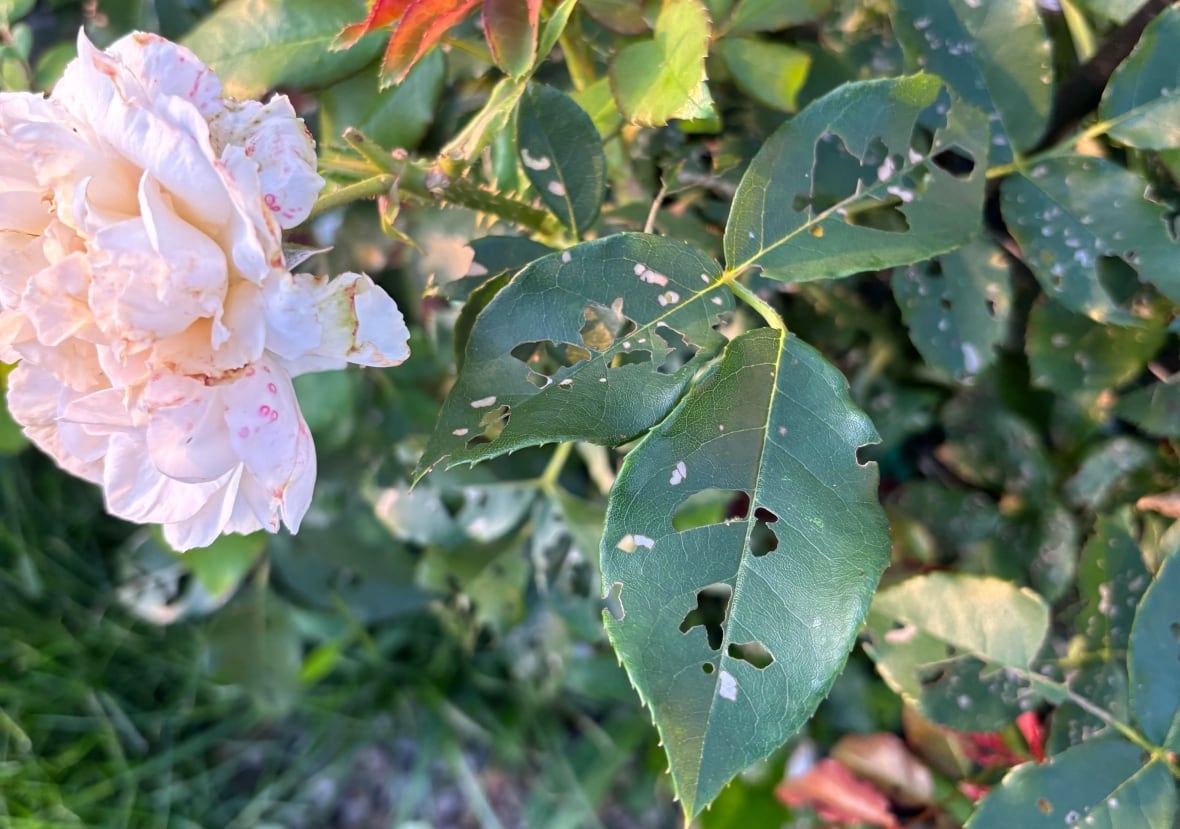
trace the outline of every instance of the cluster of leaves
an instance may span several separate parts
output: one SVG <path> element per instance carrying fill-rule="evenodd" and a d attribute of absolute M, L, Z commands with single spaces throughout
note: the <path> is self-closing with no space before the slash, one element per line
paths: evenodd
<path fill-rule="evenodd" d="M 1180 294 L 1180 7 L 1166 3 L 1065 0 L 1052 12 L 1032 2 L 711 0 L 511 2 L 227 0 L 184 37 L 240 96 L 280 87 L 306 94 L 331 186 L 306 230 L 308 243 L 336 245 L 329 264 L 381 272 L 415 322 L 414 359 L 397 372 L 300 377 L 300 396 L 324 457 L 316 511 L 298 538 L 227 540 L 183 559 L 195 579 L 178 598 L 123 592 L 124 601 L 161 620 L 205 614 L 248 588 L 213 618 L 234 635 L 214 650 L 221 670 L 276 713 L 295 707 L 300 687 L 343 671 L 376 632 L 399 640 L 425 615 L 472 659 L 493 643 L 518 656 L 502 680 L 554 706 L 569 692 L 623 706 L 607 639 L 655 723 L 684 815 L 723 827 L 745 820 L 773 796 L 738 802 L 722 791 L 736 774 L 773 756 L 803 729 L 826 745 L 851 730 L 897 730 L 944 785 L 894 807 L 971 825 L 1172 827 L 1180 746 L 1180 528 L 1176 315 Z M 1022 715 L 1047 727 L 1045 765 L 1031 759 L 1002 778 L 986 762 L 944 763 L 948 732 L 1003 732 Z M 874 698 L 864 688 L 887 689 L 907 715 L 850 727 L 838 710 Z M 153 541 L 136 538 L 118 559 L 178 567 Z M 591 781 L 591 805 L 609 792 L 605 776 Z M 994 785 L 975 810 L 955 806 Z M 831 711 L 806 723 L 829 693 Z"/>

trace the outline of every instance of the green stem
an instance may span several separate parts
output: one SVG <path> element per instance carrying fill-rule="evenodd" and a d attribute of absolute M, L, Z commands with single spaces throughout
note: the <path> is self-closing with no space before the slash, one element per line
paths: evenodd
<path fill-rule="evenodd" d="M 1077 145 L 1089 140 L 1102 136 L 1118 123 L 1122 119 L 1101 120 L 1079 133 L 1055 145 L 1033 155 L 1022 157 L 1018 156 L 1013 162 L 992 167 L 987 170 L 986 175 L 988 179 L 999 178 L 1015 172 L 1020 172 L 1042 160 L 1074 152 Z"/>
<path fill-rule="evenodd" d="M 399 195 L 409 194 L 424 200 L 467 208 L 498 217 L 542 234 L 553 234 L 559 230 L 555 220 L 545 211 L 485 189 L 465 179 L 449 177 L 436 167 L 428 168 L 411 161 L 403 151 L 389 152 L 355 129 L 351 128 L 344 132 L 344 140 L 368 162 L 368 167 L 375 175 L 321 196 L 313 208 L 312 215 L 356 201 L 390 193 L 396 185 Z"/>
<path fill-rule="evenodd" d="M 728 285 L 732 292 L 761 316 L 771 328 L 784 332 L 788 331 L 782 318 L 772 306 L 743 284 L 737 278 L 739 271 L 727 271 L 721 278 L 721 282 Z"/>
<path fill-rule="evenodd" d="M 1093 32 L 1084 15 L 1073 0 L 1061 0 L 1061 10 L 1072 39 L 1079 64 L 1087 62 L 1096 52 L 1097 46 Z"/>
<path fill-rule="evenodd" d="M 388 194 L 397 182 L 395 178 L 387 174 L 380 174 L 337 189 L 319 197 L 311 210 L 310 218 L 329 210 L 349 204 L 353 202 L 373 198 L 377 196 Z"/>
<path fill-rule="evenodd" d="M 551 495 L 555 494 L 558 479 L 569 457 L 574 446 L 573 442 L 566 442 L 558 445 L 550 459 L 545 469 L 537 481 L 538 487 L 547 494 Z"/>

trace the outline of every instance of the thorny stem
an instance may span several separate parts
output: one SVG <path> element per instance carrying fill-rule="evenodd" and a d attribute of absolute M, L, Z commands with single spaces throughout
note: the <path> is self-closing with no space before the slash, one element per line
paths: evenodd
<path fill-rule="evenodd" d="M 435 168 L 426 168 L 409 160 L 404 152 L 390 152 L 380 147 L 353 127 L 344 132 L 344 140 L 369 163 L 366 169 L 376 174 L 321 196 L 312 209 L 312 216 L 351 202 L 390 194 L 396 186 L 398 194 L 409 194 L 425 200 L 460 206 L 495 216 L 543 234 L 550 234 L 557 231 L 554 221 L 545 211 L 482 188 L 464 179 L 451 178 Z"/>
<path fill-rule="evenodd" d="M 728 285 L 735 295 L 749 306 L 761 316 L 771 328 L 785 333 L 787 329 L 784 320 L 773 307 L 754 292 L 738 280 L 739 270 L 732 270 L 724 273 L 721 278 L 721 283 Z"/>

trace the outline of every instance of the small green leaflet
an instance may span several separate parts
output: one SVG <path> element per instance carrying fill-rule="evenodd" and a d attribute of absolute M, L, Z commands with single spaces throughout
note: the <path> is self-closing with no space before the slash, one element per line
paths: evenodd
<path fill-rule="evenodd" d="M 1128 420 L 1150 435 L 1161 437 L 1180 437 L 1180 376 L 1173 375 L 1168 381 L 1156 383 L 1129 393 L 1120 399 L 1115 411 L 1118 416 Z"/>
<path fill-rule="evenodd" d="M 734 301 L 716 263 L 687 244 L 645 234 L 617 234 L 541 258 L 518 273 L 474 320 L 461 369 L 421 460 L 420 473 L 444 460 L 447 466 L 490 458 L 527 446 L 579 439 L 613 446 L 639 434 L 664 417 L 675 404 L 695 372 L 721 349 L 724 339 L 714 328 Z"/>
<path fill-rule="evenodd" d="M 904 78 L 861 82 L 841 86 L 808 106 L 774 133 L 751 162 L 737 190 L 725 234 L 725 257 L 731 271 L 759 265 L 767 277 L 791 282 L 834 277 L 914 262 L 952 249 L 968 241 L 978 230 L 984 195 L 987 123 L 981 112 L 949 97 L 937 77 L 920 74 Z M 925 114 L 931 122 L 930 130 L 921 120 Z"/>
<path fill-rule="evenodd" d="M 741 91 L 766 106 L 788 112 L 797 111 L 796 97 L 807 79 L 812 59 L 807 52 L 790 46 L 752 37 L 741 38 L 727 37 L 717 42 L 716 49 Z"/>
<path fill-rule="evenodd" d="M 762 31 L 776 31 L 815 20 L 830 11 L 834 0 L 738 0 L 729 17 L 727 31 L 735 34 Z"/>
<path fill-rule="evenodd" d="M 988 115 L 991 129 L 990 164 L 1003 164 L 1012 160 L 1013 151 L 1027 151 L 1037 144 L 1047 126 L 1052 96 L 1052 70 L 1049 40 L 1035 0 L 1006 0 L 1002 2 L 970 0 L 898 0 L 894 5 L 894 30 L 911 63 L 944 79 L 959 96 Z"/>
<path fill-rule="evenodd" d="M 967 829 L 1081 829 L 1094 826 L 1110 829 L 1170 829 L 1176 810 L 1175 786 L 1165 764 L 1157 762 L 1143 765 L 1141 748 L 1119 739 L 1091 740 L 1053 757 L 1048 764 L 1027 763 L 1013 770 L 987 795 L 966 825 Z"/>
<path fill-rule="evenodd" d="M 518 150 L 527 176 L 545 205 L 576 235 L 582 235 L 595 221 L 604 198 L 606 179 L 606 161 L 599 135 L 589 115 L 567 95 L 551 87 L 533 84 L 529 86 L 521 100 L 517 121 Z"/>
<path fill-rule="evenodd" d="M 984 239 L 976 239 L 959 249 L 892 274 L 892 288 L 913 342 L 927 363 L 960 381 L 970 381 L 973 376 L 993 363 L 996 357 L 995 347 L 1006 337 L 1011 303 L 1011 279 L 1008 261 L 1000 248 Z"/>
<path fill-rule="evenodd" d="M 1180 751 L 1180 555 L 1174 553 L 1164 563 L 1148 588 L 1137 611 L 1131 632 L 1129 662 L 1132 708 L 1147 738 L 1171 752 Z"/>
<path fill-rule="evenodd" d="M 1022 249 L 1025 260 L 1046 293 L 1067 307 L 1096 321 L 1129 326 L 1139 322 L 1131 312 L 1121 306 L 1103 283 L 1104 267 L 1118 267 L 1119 261 L 1138 272 L 1141 279 L 1152 284 L 1173 301 L 1180 301 L 1180 243 L 1171 235 L 1167 208 L 1144 197 L 1148 184 L 1140 176 L 1104 159 L 1076 156 L 1051 158 L 1033 165 L 1029 173 L 1007 177 L 1002 183 L 1002 211 L 1007 227 Z"/>
<path fill-rule="evenodd" d="M 1116 140 L 1139 149 L 1163 150 L 1180 148 L 1180 6 L 1171 6 L 1148 25 L 1131 54 L 1113 73 L 1102 98 L 1098 113 L 1104 121 L 1114 122 L 1106 133 Z"/>
<path fill-rule="evenodd" d="M 610 70 L 611 86 L 620 110 L 631 123 L 658 127 L 673 118 L 700 118 L 712 111 L 712 102 L 705 86 L 705 58 L 708 52 L 710 33 L 709 17 L 700 0 L 663 0 L 660 12 L 656 20 L 652 39 L 633 43 L 621 49 L 614 58 Z"/>
<path fill-rule="evenodd" d="M 889 554 L 890 540 L 877 493 L 877 466 L 857 463 L 856 450 L 878 438 L 869 420 L 850 402 L 845 379 L 811 347 L 781 331 L 760 328 L 737 337 L 727 347 L 718 368 L 627 456 L 610 497 L 601 553 L 604 595 L 617 594 L 623 618 L 606 617 L 607 632 L 642 699 L 650 706 L 670 762 L 676 792 L 688 817 L 696 816 L 737 772 L 779 747 L 810 716 L 842 668 Z M 719 497 L 735 510 L 747 503 L 745 517 L 726 520 L 722 510 L 712 524 L 684 527 L 680 517 Z"/>

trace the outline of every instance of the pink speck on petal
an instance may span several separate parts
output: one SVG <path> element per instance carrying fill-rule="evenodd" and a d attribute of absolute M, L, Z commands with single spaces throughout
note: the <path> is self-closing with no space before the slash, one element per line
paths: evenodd
<path fill-rule="evenodd" d="M 249 427 L 241 427 L 238 433 L 241 438 L 247 438 L 250 433 Z"/>
<path fill-rule="evenodd" d="M 268 383 L 267 386 L 268 391 L 273 394 L 277 393 L 277 386 L 273 383 Z"/>
<path fill-rule="evenodd" d="M 269 416 L 272 411 L 270 407 L 266 405 L 260 406 L 258 411 L 259 415 L 265 417 Z"/>
<path fill-rule="evenodd" d="M 277 421 L 279 414 L 276 409 L 270 412 L 269 418 L 271 422 Z"/>
<path fill-rule="evenodd" d="M 253 366 L 248 366 L 244 373 L 246 377 L 251 377 L 255 375 L 255 370 Z"/>
<path fill-rule="evenodd" d="M 277 212 L 281 210 L 281 206 L 278 202 L 277 197 L 271 193 L 264 194 L 264 202 L 269 209 L 273 212 Z"/>

